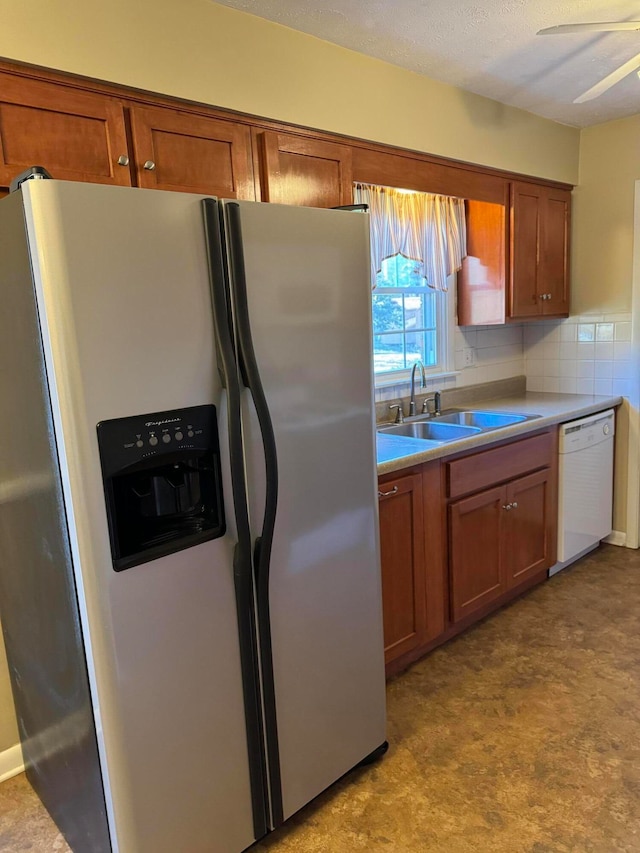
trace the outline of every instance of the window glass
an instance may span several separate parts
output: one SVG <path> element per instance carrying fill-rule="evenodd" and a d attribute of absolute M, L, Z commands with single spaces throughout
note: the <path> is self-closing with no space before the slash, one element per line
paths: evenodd
<path fill-rule="evenodd" d="M 443 307 L 447 294 L 433 290 L 426 285 L 422 263 L 398 254 L 383 261 L 381 271 L 376 277 L 376 287 L 373 292 L 374 370 L 376 374 L 408 370 L 417 359 L 421 360 L 427 369 L 445 368 L 442 363 L 442 332 L 438 328 L 438 317 L 443 314 Z"/>

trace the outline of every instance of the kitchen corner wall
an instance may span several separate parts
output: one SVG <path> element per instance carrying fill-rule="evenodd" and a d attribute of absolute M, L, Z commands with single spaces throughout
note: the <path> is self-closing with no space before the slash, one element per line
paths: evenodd
<path fill-rule="evenodd" d="M 616 436 L 613 521 L 613 530 L 626 536 L 627 530 L 629 434 L 629 398 L 633 392 L 633 374 L 634 367 L 631 338 L 631 313 L 574 316 L 564 320 L 557 320 L 525 325 L 524 332 L 525 372 L 527 379 L 527 390 L 534 391 L 623 396 L 624 400 L 616 415 Z"/>

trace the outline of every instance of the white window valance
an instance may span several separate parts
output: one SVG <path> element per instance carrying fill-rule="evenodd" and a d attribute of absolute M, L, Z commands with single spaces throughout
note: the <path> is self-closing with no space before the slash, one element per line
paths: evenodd
<path fill-rule="evenodd" d="M 371 252 L 373 285 L 385 259 L 399 254 L 423 264 L 423 274 L 427 285 L 434 290 L 447 291 L 447 276 L 459 270 L 466 253 L 466 229 L 464 199 L 428 193 L 410 191 L 370 184 L 356 183 L 354 187 L 354 203 L 368 205 L 371 218 Z"/>

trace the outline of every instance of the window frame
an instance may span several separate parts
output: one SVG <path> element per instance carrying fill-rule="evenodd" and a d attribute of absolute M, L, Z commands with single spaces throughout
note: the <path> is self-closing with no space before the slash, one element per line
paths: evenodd
<path fill-rule="evenodd" d="M 433 291 L 442 298 L 437 300 L 436 311 L 436 336 L 438 355 L 438 363 L 432 367 L 425 367 L 425 373 L 428 379 L 454 374 L 454 336 L 456 324 L 456 301 L 455 297 L 457 280 L 455 272 L 447 279 L 448 291 Z M 405 368 L 398 370 L 376 372 L 374 364 L 374 339 L 375 335 L 372 322 L 371 352 L 374 384 L 375 388 L 408 383 L 410 379 L 412 367 Z M 371 310 L 376 289 L 371 289 Z"/>

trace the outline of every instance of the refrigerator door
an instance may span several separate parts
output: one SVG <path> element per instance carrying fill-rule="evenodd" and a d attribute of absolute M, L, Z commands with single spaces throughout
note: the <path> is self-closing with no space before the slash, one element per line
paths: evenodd
<path fill-rule="evenodd" d="M 287 818 L 385 741 L 385 702 L 381 601 L 377 530 L 374 428 L 372 397 L 368 217 L 355 213 L 227 201 L 226 208 L 236 207 L 240 214 L 248 311 L 255 357 L 270 414 L 277 455 L 277 503 L 268 588 L 283 817 Z M 265 502 L 265 467 L 263 441 L 249 394 L 245 393 L 245 439 L 253 537 L 261 536 Z M 235 219 L 227 209 L 227 222 Z"/>
<path fill-rule="evenodd" d="M 58 824 L 72 849 L 106 853 L 111 850 L 84 648 L 80 628 L 62 492 L 38 322 L 32 284 L 21 197 L 17 193 L 0 204 L 0 250 L 3 296 L 10 309 L 0 312 L 0 394 L 4 415 L 0 422 L 0 610 L 28 779 Z"/>
<path fill-rule="evenodd" d="M 213 342 L 211 308 L 200 197 L 185 194 L 39 180 L 23 187 L 29 239 L 71 543 L 71 547 L 105 789 L 115 849 L 135 853 L 240 851 L 254 841 L 255 796 L 250 780 L 232 560 L 235 536 L 228 458 L 221 458 L 227 535 L 119 572 L 113 570 L 96 430 L 99 421 L 221 402 L 222 393 Z"/>

